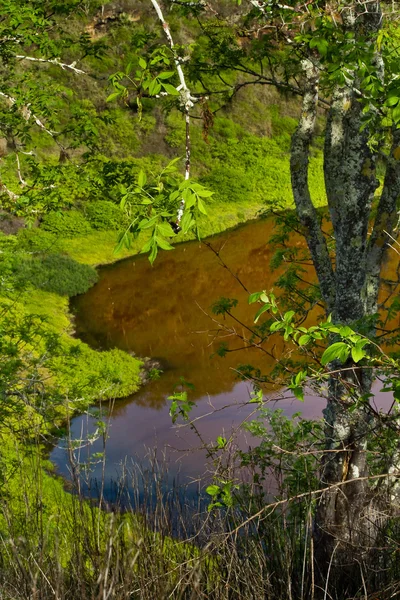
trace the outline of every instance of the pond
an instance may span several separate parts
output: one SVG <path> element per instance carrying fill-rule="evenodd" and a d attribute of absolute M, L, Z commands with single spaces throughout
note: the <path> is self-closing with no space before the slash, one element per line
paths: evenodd
<path fill-rule="evenodd" d="M 173 251 L 162 252 L 152 267 L 146 256 L 137 256 L 101 268 L 99 282 L 87 293 L 74 299 L 71 307 L 76 316 L 76 333 L 82 340 L 99 349 L 117 347 L 144 357 L 156 358 L 162 364 L 163 374 L 157 381 L 152 381 L 131 397 L 115 401 L 107 417 L 106 461 L 91 466 L 90 476 L 92 481 L 104 479 L 104 496 L 112 502 L 117 492 L 116 481 L 131 465 L 140 464 L 142 469 L 151 469 L 153 450 L 157 448 L 157 458 L 168 463 L 168 482 L 193 483 L 188 487 L 189 493 L 197 491 L 197 481 L 207 472 L 207 461 L 204 452 L 196 450 L 199 446 L 198 436 L 188 428 L 174 428 L 171 422 L 168 399 L 181 377 L 195 386 L 189 397 L 197 403 L 193 416 L 207 415 L 197 422 L 203 439 L 215 440 L 217 436 L 236 428 L 254 412 L 254 405 L 245 404 L 250 398 L 251 384 L 238 380 L 238 364 L 250 364 L 268 374 L 284 350 L 282 338 L 277 336 L 272 339 L 266 353 L 248 346 L 243 340 L 221 329 L 220 325 L 234 326 L 238 335 L 247 338 L 258 305 L 248 306 L 248 294 L 243 287 L 251 292 L 272 289 L 279 273 L 269 268 L 274 249 L 268 243 L 274 229 L 274 222 L 268 218 L 252 222 L 209 239 L 215 253 L 204 243 L 190 242 L 177 245 Z M 271 390 L 270 406 L 283 409 L 287 416 L 299 411 L 307 418 L 320 417 L 324 404 L 324 399 L 307 397 L 304 404 L 278 390 Z M 82 439 L 96 430 L 97 417 L 82 415 L 72 421 L 70 431 L 72 439 Z M 221 297 L 237 299 L 238 303 L 233 310 L 234 322 L 212 314 L 211 305 Z M 51 459 L 56 465 L 59 473 L 66 477 L 70 476 L 66 450 L 61 443 L 52 452 Z M 80 460 L 86 460 L 103 449 L 103 439 L 99 440 L 80 450 Z M 226 343 L 232 351 L 221 357 L 215 353 L 221 343 Z M 252 442 L 242 431 L 237 439 L 240 446 L 248 447 Z M 303 245 L 301 238 L 293 237 L 293 244 Z"/>

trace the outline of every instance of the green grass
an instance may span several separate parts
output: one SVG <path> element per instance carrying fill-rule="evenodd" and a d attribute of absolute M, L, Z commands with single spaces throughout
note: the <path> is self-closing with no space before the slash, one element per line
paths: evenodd
<path fill-rule="evenodd" d="M 118 234 L 114 231 L 97 231 L 87 235 L 59 241 L 56 249 L 62 252 L 79 262 L 91 265 L 108 264 L 139 253 L 147 238 L 146 234 L 141 234 L 138 239 L 134 241 L 130 250 L 124 249 L 116 255 L 115 250 Z M 201 239 L 236 226 L 248 220 L 256 218 L 257 214 L 265 208 L 261 202 L 256 202 L 251 200 L 240 205 L 228 202 L 220 205 L 209 205 L 207 217 L 202 217 L 199 221 L 199 230 Z M 184 235 L 180 234 L 174 239 L 176 243 L 195 239 L 195 233 Z"/>
<path fill-rule="evenodd" d="M 57 334 L 60 338 L 60 346 L 56 355 L 51 361 L 52 377 L 46 381 L 58 390 L 58 394 L 63 395 L 71 400 L 68 405 L 68 412 L 70 417 L 77 411 L 85 410 L 92 402 L 126 397 L 139 389 L 140 381 L 139 375 L 142 361 L 119 349 L 113 349 L 105 351 L 94 350 L 82 341 L 72 337 L 73 329 L 67 298 L 55 294 L 32 288 L 20 293 L 13 302 L 7 301 L 16 315 L 21 317 L 28 314 L 39 315 L 43 318 L 45 331 Z M 39 342 L 33 350 L 37 355 L 44 351 L 44 345 Z M 58 421 L 67 414 L 61 408 L 58 412 Z M 79 398 L 79 402 L 74 403 L 74 398 Z"/>
<path fill-rule="evenodd" d="M 72 333 L 73 329 L 69 313 L 68 298 L 57 294 L 44 291 L 37 289 L 31 289 L 22 294 L 19 298 L 20 305 L 27 313 L 39 315 L 45 318 L 47 322 L 54 332 L 59 333 Z"/>
<path fill-rule="evenodd" d="M 247 105 L 248 96 L 229 112 L 215 118 L 214 125 L 208 136 L 208 143 L 203 139 L 201 127 L 197 122 L 192 123 L 191 129 L 192 151 L 192 174 L 214 193 L 209 213 L 211 220 L 213 210 L 218 213 L 224 204 L 237 204 L 237 210 L 242 211 L 249 205 L 263 204 L 267 207 L 276 206 L 283 208 L 293 208 L 293 202 L 289 164 L 290 139 L 297 123 L 293 117 L 282 114 L 282 109 L 276 104 L 263 103 L 256 97 Z M 326 204 L 322 153 L 316 146 L 312 152 L 309 169 L 311 194 L 315 205 L 319 207 Z M 173 110 L 166 119 L 167 129 L 165 140 L 171 148 L 175 148 L 177 153 L 184 154 L 185 134 L 185 125 L 181 114 Z M 239 114 L 243 115 L 238 119 L 234 118 Z M 264 128 L 260 130 L 260 122 Z"/>
<path fill-rule="evenodd" d="M 84 236 L 78 237 L 67 240 L 62 240 L 60 244 L 60 250 L 74 259 L 79 262 L 91 265 L 97 265 L 111 263 L 119 259 L 130 256 L 139 252 L 145 241 L 144 235 L 135 241 L 130 251 L 123 249 L 117 256 L 114 252 L 118 235 L 116 231 L 97 231 Z"/>
<path fill-rule="evenodd" d="M 86 407 L 91 403 L 101 400 L 107 400 L 126 397 L 138 390 L 140 381 L 139 376 L 142 361 L 117 348 L 105 351 L 96 351 L 83 342 L 64 336 L 61 343 L 64 351 L 62 355 L 53 359 L 52 364 L 55 374 L 52 381 L 56 386 L 59 393 L 70 398 L 77 398 L 77 410 L 70 408 L 71 413 L 79 411 Z M 73 399 L 69 406 L 74 407 Z"/>

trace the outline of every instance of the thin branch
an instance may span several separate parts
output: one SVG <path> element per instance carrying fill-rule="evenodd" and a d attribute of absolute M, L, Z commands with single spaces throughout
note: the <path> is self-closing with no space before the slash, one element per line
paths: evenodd
<path fill-rule="evenodd" d="M 66 151 L 62 144 L 57 140 L 56 136 L 58 132 L 52 131 L 46 127 L 42 121 L 33 113 L 30 108 L 30 104 L 28 104 L 23 106 L 19 109 L 21 114 L 26 121 L 32 118 L 38 127 L 44 131 L 50 136 L 51 136 L 60 149 L 66 154 Z M 15 105 L 16 99 L 13 97 L 0 91 L 0 97 L 3 97 L 8 103 L 10 107 Z"/>
<path fill-rule="evenodd" d="M 187 86 L 181 63 L 181 59 L 175 51 L 175 47 L 168 24 L 165 20 L 160 6 L 156 0 L 151 0 L 163 28 L 170 47 L 173 54 L 176 68 L 180 83 L 179 87 L 177 89 L 180 93 L 180 101 L 181 105 L 184 110 L 186 127 L 186 134 L 185 147 L 186 151 L 185 170 L 185 180 L 188 180 L 190 176 L 190 158 L 191 154 L 190 139 L 190 118 L 189 111 L 197 100 L 197 98 L 193 96 Z M 185 201 L 182 197 L 177 215 L 176 226 L 178 227 L 183 215 L 185 205 Z"/>
<path fill-rule="evenodd" d="M 7 194 L 11 200 L 15 201 L 16 200 L 20 197 L 19 195 L 11 191 L 4 183 L 0 182 L 0 192 L 3 192 Z"/>
<path fill-rule="evenodd" d="M 392 235 L 395 228 L 398 215 L 396 211 L 397 205 L 397 201 L 400 195 L 400 162 L 396 154 L 400 145 L 400 130 L 398 129 L 393 132 L 392 148 L 388 157 L 383 189 L 379 202 L 373 230 L 370 237 L 367 250 L 367 283 L 374 288 L 378 287 L 381 267 L 385 253 L 390 244 L 390 239 L 393 239 Z M 376 301 L 376 297 L 370 299 L 371 307 L 371 311 Z"/>
<path fill-rule="evenodd" d="M 204 241 L 202 243 L 213 252 L 216 257 L 217 257 L 219 262 L 222 267 L 226 269 L 239 284 L 244 290 L 246 293 L 250 295 L 250 291 L 248 289 L 238 276 L 238 275 L 234 273 L 230 267 L 224 261 L 221 256 L 221 252 L 222 248 L 218 250 L 215 249 L 210 242 Z"/>
<path fill-rule="evenodd" d="M 395 471 L 397 472 L 381 474 L 370 476 L 365 476 L 346 480 L 320 488 L 316 490 L 307 491 L 296 495 L 292 497 L 283 499 L 267 505 L 263 507 L 260 511 L 251 516 L 232 531 L 225 535 L 229 536 L 233 535 L 249 523 L 262 516 L 269 510 L 273 512 L 277 507 L 301 499 L 309 497 L 310 499 L 314 496 L 319 495 L 336 488 L 342 488 L 342 487 L 355 482 L 386 479 L 390 480 L 400 477 L 400 471 Z"/>
<path fill-rule="evenodd" d="M 77 74 L 85 74 L 85 71 L 81 70 L 76 67 L 76 61 L 69 64 L 61 62 L 59 58 L 49 59 L 39 58 L 28 56 L 20 55 L 16 55 L 16 58 L 20 60 L 25 60 L 33 62 L 48 63 L 53 64 L 58 66 L 64 70 L 70 70 Z"/>
<path fill-rule="evenodd" d="M 24 180 L 22 176 L 21 169 L 20 161 L 18 152 L 16 152 L 17 171 L 18 177 L 19 180 L 22 186 L 26 186 L 27 184 L 25 180 Z"/>

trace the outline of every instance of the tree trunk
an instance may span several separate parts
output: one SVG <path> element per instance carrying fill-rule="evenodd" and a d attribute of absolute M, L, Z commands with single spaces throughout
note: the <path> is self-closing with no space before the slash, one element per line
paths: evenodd
<path fill-rule="evenodd" d="M 317 115 L 319 68 L 312 58 L 303 61 L 304 79 L 303 106 L 298 126 L 292 138 L 291 159 L 292 186 L 296 207 L 316 270 L 323 299 L 334 323 L 352 325 L 353 329 L 370 324 L 369 334 L 373 334 L 373 317 L 377 309 L 380 272 L 388 239 L 394 228 L 396 219 L 396 202 L 400 193 L 400 161 L 396 160 L 400 141 L 400 131 L 393 132 L 393 146 L 388 161 L 383 191 L 379 203 L 372 234 L 368 240 L 372 201 L 378 184 L 375 172 L 375 157 L 369 146 L 369 133 L 367 129 L 362 130 L 362 106 L 359 100 L 359 86 L 356 78 L 334 90 L 326 126 L 324 157 L 325 184 L 335 243 L 335 259 L 331 258 L 309 193 L 308 178 L 309 151 Z M 369 560 L 376 545 L 382 521 L 376 495 L 369 485 L 366 455 L 368 435 L 373 423 L 367 399 L 364 403 L 359 399 L 370 394 L 372 382 L 371 371 L 353 363 L 350 359 L 344 366 L 340 362 L 331 365 L 332 374 L 329 381 L 327 406 L 324 412 L 327 451 L 322 462 L 321 485 L 330 488 L 320 498 L 315 517 L 314 530 L 316 566 L 319 588 L 338 598 L 346 597 L 359 588 L 364 562 Z M 357 27 L 372 32 L 371 40 L 381 26 L 381 15 L 378 3 L 349 5 L 342 13 L 344 26 L 357 34 Z"/>

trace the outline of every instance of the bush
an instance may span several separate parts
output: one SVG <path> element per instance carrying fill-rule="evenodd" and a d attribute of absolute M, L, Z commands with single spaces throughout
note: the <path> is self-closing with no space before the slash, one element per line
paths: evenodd
<path fill-rule="evenodd" d="M 72 296 L 86 292 L 91 287 L 97 282 L 98 278 L 97 272 L 93 267 L 79 263 L 68 257 L 55 254 L 49 256 L 30 258 L 31 259 L 23 258 L 17 262 L 14 268 L 16 276 L 20 282 L 33 284 L 33 286 L 46 291 L 56 293 L 60 295 Z"/>
<path fill-rule="evenodd" d="M 90 202 L 85 208 L 86 216 L 92 227 L 97 230 L 118 230 L 122 225 L 124 221 L 124 216 L 121 210 L 113 203 L 109 201 L 103 201 Z"/>
<path fill-rule="evenodd" d="M 71 210 L 67 212 L 51 212 L 45 215 L 42 222 L 42 228 L 54 234 L 61 235 L 65 237 L 73 237 L 89 234 L 92 230 L 90 223 L 86 220 L 83 214 L 76 210 Z"/>
<path fill-rule="evenodd" d="M 31 252 L 44 252 L 48 254 L 50 253 L 59 252 L 60 238 L 55 234 L 40 228 L 33 228 L 31 229 L 24 229 L 19 231 L 17 238 L 19 248 Z"/>
<path fill-rule="evenodd" d="M 0 253 L 2 253 L 10 251 L 14 251 L 17 243 L 17 239 L 15 235 L 7 235 L 0 231 Z"/>

